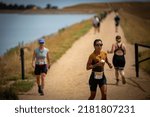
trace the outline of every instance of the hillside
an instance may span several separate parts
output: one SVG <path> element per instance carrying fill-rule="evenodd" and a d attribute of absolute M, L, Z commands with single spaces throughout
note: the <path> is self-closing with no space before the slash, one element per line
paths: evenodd
<path fill-rule="evenodd" d="M 65 14 L 76 13 L 74 14 L 79 13 L 99 13 L 99 12 L 104 10 L 107 11 L 113 9 L 123 9 L 127 11 L 130 11 L 132 14 L 132 12 L 137 15 L 144 16 L 146 18 L 150 18 L 150 15 L 148 15 L 150 13 L 150 2 L 116 2 L 118 3 L 114 2 L 116 3 L 88 3 L 75 5 L 73 6 L 65 7 L 62 9 L 36 9 L 20 10 L 0 10 L 0 13 L 19 13 L 36 14 L 60 14 L 64 13 Z M 143 13 L 146 14 L 147 14 L 147 15 L 143 15 Z"/>
<path fill-rule="evenodd" d="M 96 12 L 96 13 L 100 10 L 105 10 L 118 9 L 122 9 L 126 11 L 130 11 L 130 13 L 133 13 L 140 16 L 144 16 L 146 18 L 150 18 L 150 15 L 147 14 L 150 14 L 150 2 L 118 2 L 116 3 L 94 3 L 80 4 L 68 7 L 66 7 L 63 9 L 61 10 L 68 11 L 79 11 L 87 13 L 92 13 Z M 146 14 L 148 15 L 143 15 L 143 13 Z"/>

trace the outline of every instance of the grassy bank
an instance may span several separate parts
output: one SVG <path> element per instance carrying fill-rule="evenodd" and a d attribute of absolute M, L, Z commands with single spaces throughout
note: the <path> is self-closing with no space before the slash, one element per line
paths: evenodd
<path fill-rule="evenodd" d="M 128 41 L 133 44 L 136 42 L 137 43 L 146 44 L 150 44 L 150 32 L 149 34 L 150 28 L 150 21 L 149 19 L 145 19 L 141 17 L 139 17 L 135 15 L 129 13 L 129 12 L 122 11 L 120 12 L 121 16 L 121 25 L 124 31 L 125 35 L 127 39 L 127 41 Z"/>
<path fill-rule="evenodd" d="M 150 45 L 150 18 L 147 17 L 147 15 L 150 15 L 150 9 L 148 10 L 146 11 L 148 12 L 138 12 L 137 14 L 137 10 L 125 10 L 127 11 L 120 10 L 121 20 L 121 25 L 123 29 L 125 36 L 128 42 L 133 43 L 131 44 L 138 43 L 148 45 Z M 142 63 L 140 63 L 140 67 L 149 73 L 150 73 L 150 69 L 149 68 L 150 64 L 150 60 L 149 60 L 147 61 L 146 61 Z M 145 58 L 149 57 L 150 53 L 150 50 L 145 51 L 141 50 L 143 51 L 140 53 L 139 52 L 139 57 L 141 60 Z"/>
<path fill-rule="evenodd" d="M 146 72 L 150 74 L 150 69 L 149 68 L 150 64 L 150 60 L 140 63 L 140 67 L 145 71 L 148 71 Z M 150 50 L 145 50 L 147 51 L 141 52 L 139 54 L 139 60 L 142 60 L 147 58 L 150 57 Z"/>
<path fill-rule="evenodd" d="M 24 82 L 20 81 L 21 77 L 21 73 L 20 56 L 20 51 L 19 47 L 16 47 L 9 50 L 4 56 L 0 58 L 0 64 L 1 68 L 0 73 L 0 86 L 5 88 L 0 88 L 0 93 L 6 93 L 6 95 L 8 95 L 9 94 L 7 90 L 8 88 L 13 89 L 12 93 L 15 95 L 16 92 L 25 92 L 29 90 L 34 84 L 35 79 L 33 73 L 33 69 L 31 65 L 32 57 L 33 52 L 36 47 L 38 47 L 38 45 L 37 41 L 36 41 L 29 44 L 26 44 L 24 48 L 25 54 L 24 53 L 25 61 L 25 80 Z M 49 35 L 45 36 L 46 44 L 45 46 L 50 50 L 50 54 L 52 63 L 53 63 L 59 59 L 66 51 L 66 50 L 70 48 L 74 42 L 86 33 L 88 32 L 92 25 L 90 20 L 86 20 L 68 27 L 59 30 L 57 34 Z M 1 99 L 10 99 L 10 97 L 4 95 Z M 13 99 L 19 99 L 14 96 L 15 98 Z M 6 90 L 6 92 L 4 91 L 2 90 Z"/>

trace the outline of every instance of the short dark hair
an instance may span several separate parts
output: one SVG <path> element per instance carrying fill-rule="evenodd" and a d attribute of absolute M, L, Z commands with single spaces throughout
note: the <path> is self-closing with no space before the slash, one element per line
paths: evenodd
<path fill-rule="evenodd" d="M 99 40 L 102 44 L 102 40 L 100 39 L 95 39 L 94 44 L 93 42 L 94 47 Z"/>
<path fill-rule="evenodd" d="M 116 38 L 116 40 L 121 39 L 121 36 L 117 35 Z"/>

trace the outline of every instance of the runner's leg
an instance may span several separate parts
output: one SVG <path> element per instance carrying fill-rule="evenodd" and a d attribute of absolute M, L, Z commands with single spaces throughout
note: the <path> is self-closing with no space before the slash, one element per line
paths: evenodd
<path fill-rule="evenodd" d="M 36 81 L 38 86 L 40 86 L 40 75 L 36 75 Z"/>
<path fill-rule="evenodd" d="M 44 89 L 45 83 L 45 81 L 44 83 L 46 75 L 47 74 L 43 73 L 41 75 L 41 83 L 42 89 Z"/>
<path fill-rule="evenodd" d="M 102 85 L 100 89 L 102 96 L 102 98 L 100 99 L 105 100 L 107 99 L 107 85 L 105 83 L 103 86 Z"/>
<path fill-rule="evenodd" d="M 119 71 L 122 79 L 122 83 L 125 84 L 126 84 L 126 82 L 124 74 L 124 70 L 121 70 Z"/>
<path fill-rule="evenodd" d="M 41 84 L 40 79 L 40 75 L 36 75 L 36 80 L 38 87 L 38 93 L 39 93 L 43 92 L 41 90 Z"/>
<path fill-rule="evenodd" d="M 116 82 L 116 85 L 118 85 L 119 81 L 119 73 L 118 69 L 115 69 Z"/>
<path fill-rule="evenodd" d="M 41 95 L 44 95 L 44 91 L 43 91 L 45 83 L 44 81 L 46 76 L 46 75 L 47 74 L 43 73 L 41 75 L 41 91 L 42 89 Z"/>
<path fill-rule="evenodd" d="M 89 96 L 88 100 L 94 100 L 94 99 L 96 95 L 96 91 L 91 91 L 90 98 Z"/>

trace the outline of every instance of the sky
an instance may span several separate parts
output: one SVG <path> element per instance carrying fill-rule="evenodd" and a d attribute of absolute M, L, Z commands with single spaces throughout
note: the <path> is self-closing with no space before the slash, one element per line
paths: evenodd
<path fill-rule="evenodd" d="M 25 5 L 32 4 L 43 8 L 46 7 L 47 4 L 51 4 L 53 6 L 57 6 L 59 8 L 63 8 L 63 7 L 77 4 L 82 3 L 88 3 L 95 2 L 93 3 L 98 2 L 118 2 L 129 1 L 133 1 L 131 2 L 136 1 L 150 1 L 150 0 L 0 0 L 2 2 L 8 3 L 12 3 L 12 4 L 16 3 L 20 5 L 21 4 Z"/>

